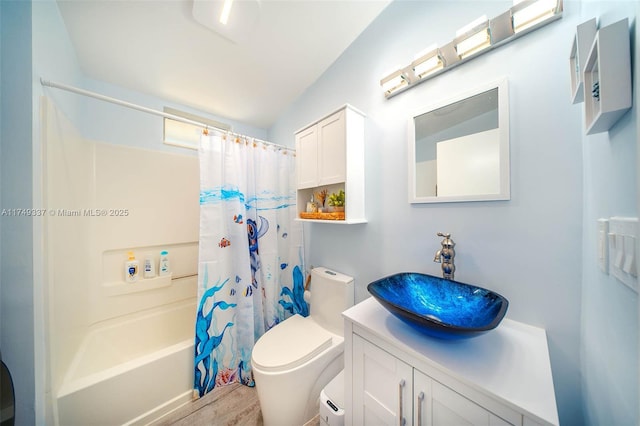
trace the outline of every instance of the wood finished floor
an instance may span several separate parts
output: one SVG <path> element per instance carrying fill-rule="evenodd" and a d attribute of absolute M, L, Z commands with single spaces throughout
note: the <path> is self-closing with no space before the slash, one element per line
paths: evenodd
<path fill-rule="evenodd" d="M 151 425 L 155 426 L 262 426 L 263 422 L 256 389 L 235 383 L 227 386 L 217 388 L 203 397 L 180 408 Z M 316 417 L 303 426 L 319 426 L 319 419 L 317 415 Z"/>
<path fill-rule="evenodd" d="M 262 426 L 263 424 L 257 393 L 255 389 L 237 383 L 215 389 L 203 397 L 184 406 L 152 425 L 156 426 Z"/>

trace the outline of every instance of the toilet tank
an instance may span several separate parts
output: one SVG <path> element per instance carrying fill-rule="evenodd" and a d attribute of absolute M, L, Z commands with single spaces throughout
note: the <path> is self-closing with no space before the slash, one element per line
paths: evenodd
<path fill-rule="evenodd" d="M 333 271 L 323 267 L 317 267 L 312 270 L 311 284 L 310 289 L 311 293 L 310 310 L 310 316 L 321 326 L 336 334 L 344 336 L 344 325 L 341 313 L 350 307 L 354 305 L 354 281 L 352 277 Z"/>

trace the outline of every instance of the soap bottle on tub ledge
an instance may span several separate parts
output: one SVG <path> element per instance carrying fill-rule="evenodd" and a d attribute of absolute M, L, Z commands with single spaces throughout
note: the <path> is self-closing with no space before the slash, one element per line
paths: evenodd
<path fill-rule="evenodd" d="M 128 259 L 125 263 L 124 271 L 125 277 L 125 281 L 129 283 L 133 283 L 138 281 L 139 269 L 139 262 L 135 259 L 135 255 L 132 251 L 128 251 Z"/>
<path fill-rule="evenodd" d="M 144 261 L 144 265 L 143 274 L 145 279 L 154 278 L 156 275 L 156 271 L 154 259 L 152 255 L 151 254 L 147 254 Z"/>
<path fill-rule="evenodd" d="M 169 252 L 165 250 L 160 253 L 159 270 L 159 276 L 163 276 L 170 275 L 171 270 L 170 269 L 170 263 L 168 253 Z"/>

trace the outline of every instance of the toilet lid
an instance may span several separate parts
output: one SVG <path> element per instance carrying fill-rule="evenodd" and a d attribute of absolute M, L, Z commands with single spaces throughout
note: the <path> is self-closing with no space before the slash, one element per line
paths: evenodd
<path fill-rule="evenodd" d="M 306 362 L 331 346 L 333 335 L 313 321 L 296 314 L 269 330 L 261 337 L 253 348 L 252 357 L 253 365 L 263 370 L 274 371 L 284 370 L 293 368 Z"/>

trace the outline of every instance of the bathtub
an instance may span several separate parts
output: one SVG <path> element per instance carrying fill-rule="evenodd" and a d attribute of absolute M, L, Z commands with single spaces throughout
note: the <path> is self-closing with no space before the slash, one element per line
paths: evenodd
<path fill-rule="evenodd" d="M 88 333 L 75 356 L 56 397 L 58 424 L 64 426 L 83 425 L 101 425 L 110 426 L 126 424 L 146 424 L 192 400 L 194 365 L 195 300 L 189 300 L 131 318 L 95 328 Z"/>

